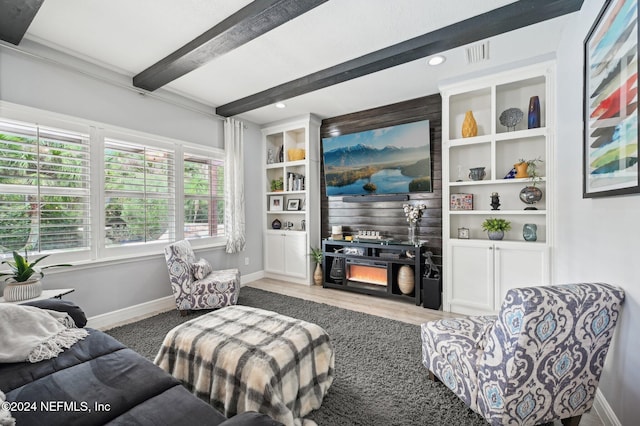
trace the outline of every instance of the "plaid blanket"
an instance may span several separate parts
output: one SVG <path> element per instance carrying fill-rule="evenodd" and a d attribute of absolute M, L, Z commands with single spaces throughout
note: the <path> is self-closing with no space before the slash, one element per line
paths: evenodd
<path fill-rule="evenodd" d="M 181 381 L 195 395 L 208 402 L 228 417 L 247 411 L 256 411 L 264 413 L 288 426 L 314 425 L 314 421 L 301 419 L 313 410 L 319 408 L 325 395 L 333 380 L 335 359 L 329 337 L 323 329 L 317 325 L 268 311 L 244 306 L 229 306 L 194 319 L 176 327 L 168 333 L 155 360 L 156 364 Z"/>

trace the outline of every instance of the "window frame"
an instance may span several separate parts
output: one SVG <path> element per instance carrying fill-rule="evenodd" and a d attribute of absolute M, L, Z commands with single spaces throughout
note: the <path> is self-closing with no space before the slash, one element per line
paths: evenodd
<path fill-rule="evenodd" d="M 181 145 L 180 160 L 180 167 L 176 166 L 176 178 L 178 180 L 177 173 L 180 173 L 179 181 L 184 183 L 184 159 L 185 155 L 193 155 L 223 162 L 223 171 L 226 166 L 225 161 L 226 159 L 224 150 L 215 148 L 204 149 L 195 145 L 187 144 Z M 226 246 L 226 235 L 220 236 L 189 239 L 191 246 L 195 248 L 204 248 L 214 246 Z M 184 204 L 185 200 L 184 185 L 179 185 L 180 189 L 179 198 L 180 196 L 180 208 L 176 207 L 176 216 L 180 215 L 179 223 L 184 224 Z M 184 239 L 184 228 L 182 227 L 176 232 L 181 234 L 179 240 Z M 176 197 L 178 197 L 178 191 L 176 191 Z"/>
<path fill-rule="evenodd" d="M 9 132 L 31 139 L 33 143 L 23 144 L 15 141 L 15 145 L 23 145 L 23 149 L 14 152 L 25 153 L 34 159 L 26 162 L 32 166 L 21 166 L 18 170 L 25 172 L 37 170 L 36 177 L 32 183 L 0 183 L 0 188 L 6 194 L 21 194 L 30 196 L 38 206 L 49 203 L 57 203 L 46 199 L 51 197 L 68 196 L 72 198 L 77 198 L 84 207 L 74 212 L 81 213 L 77 217 L 82 223 L 74 226 L 88 227 L 88 231 L 81 231 L 85 234 L 82 238 L 89 244 L 71 248 L 66 251 L 76 253 L 89 251 L 91 247 L 91 198 L 92 184 L 90 172 L 91 146 L 88 129 L 77 129 L 71 130 L 67 127 L 63 129 L 36 123 L 19 121 L 2 118 L 0 122 L 9 128 Z M 47 184 L 48 179 L 40 176 L 47 173 L 47 166 L 55 168 L 59 163 L 55 160 L 64 158 L 71 159 L 77 164 L 66 166 L 73 168 L 72 172 L 67 171 L 62 173 L 67 175 L 80 176 L 80 180 L 71 179 L 67 177 L 59 180 L 63 182 L 79 182 L 81 185 Z M 48 220 L 46 211 L 36 207 L 32 214 L 36 215 L 38 233 L 37 240 L 37 247 L 46 244 L 46 234 L 59 236 L 63 234 L 49 234 L 50 229 L 54 231 L 56 226 L 50 227 L 45 224 Z M 58 148 L 51 148 L 49 144 L 68 143 L 67 147 L 71 146 L 76 148 L 65 149 L 68 153 L 72 152 L 76 154 L 72 156 L 53 154 Z M 19 173 L 19 179 L 27 179 L 25 174 Z M 38 251 L 34 253 L 49 253 L 49 251 Z"/>
<path fill-rule="evenodd" d="M 72 263 L 76 265 L 86 265 L 119 262 L 145 258 L 163 253 L 166 245 L 184 238 L 184 157 L 186 153 L 222 161 L 224 168 L 225 156 L 223 149 L 211 147 L 120 127 L 9 103 L 0 99 L 0 120 L 25 125 L 39 126 L 89 135 L 89 173 L 91 185 L 89 195 L 91 205 L 90 212 L 92 217 L 90 237 L 91 245 L 90 249 L 52 252 L 46 263 Z M 174 157 L 173 162 L 174 171 L 173 175 L 174 239 L 113 247 L 105 247 L 105 180 L 104 157 L 105 139 L 134 143 L 160 149 L 172 151 Z M 226 243 L 226 236 L 204 237 L 190 240 L 194 248 L 207 248 L 224 247 Z M 0 253 L 0 260 L 10 257 Z"/>

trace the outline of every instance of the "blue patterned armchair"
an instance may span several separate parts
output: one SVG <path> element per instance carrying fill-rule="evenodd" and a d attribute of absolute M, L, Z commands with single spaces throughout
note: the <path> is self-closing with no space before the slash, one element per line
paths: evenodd
<path fill-rule="evenodd" d="M 598 283 L 519 288 L 508 290 L 498 316 L 486 316 L 430 321 L 421 325 L 423 361 L 431 379 L 439 379 L 472 409 L 483 416 L 491 425 L 533 425 L 560 420 L 566 425 L 578 425 L 581 415 L 591 409 L 610 342 L 624 297 L 624 291 L 610 285 Z"/>
<path fill-rule="evenodd" d="M 214 271 L 209 262 L 204 259 L 197 260 L 188 240 L 181 240 L 165 248 L 165 256 L 168 268 L 171 287 L 176 301 L 177 308 L 184 316 L 189 310 L 208 309 L 213 309 L 236 304 L 240 288 L 240 275 L 238 269 L 230 269 Z"/>

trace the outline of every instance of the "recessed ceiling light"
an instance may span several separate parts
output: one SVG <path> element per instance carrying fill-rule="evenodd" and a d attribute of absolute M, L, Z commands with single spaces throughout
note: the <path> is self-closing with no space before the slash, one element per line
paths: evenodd
<path fill-rule="evenodd" d="M 285 108 L 287 106 L 284 103 L 280 102 L 279 102 L 275 104 L 275 107 L 281 109 Z"/>
<path fill-rule="evenodd" d="M 434 55 L 427 60 L 427 63 L 432 66 L 440 65 L 446 61 L 446 59 L 444 56 L 440 55 Z"/>

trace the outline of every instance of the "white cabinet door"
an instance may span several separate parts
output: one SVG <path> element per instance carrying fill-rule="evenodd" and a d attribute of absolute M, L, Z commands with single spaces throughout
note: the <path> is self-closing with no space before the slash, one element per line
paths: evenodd
<path fill-rule="evenodd" d="M 285 237 L 282 233 L 271 233 L 267 232 L 265 236 L 265 271 L 283 274 L 285 273 L 285 259 L 284 255 Z"/>
<path fill-rule="evenodd" d="M 285 272 L 287 275 L 296 276 L 302 278 L 307 278 L 308 262 L 306 237 L 306 233 L 291 233 L 285 235 L 284 252 Z"/>
<path fill-rule="evenodd" d="M 494 270 L 493 266 L 494 260 L 494 247 L 485 243 L 467 242 L 459 245 L 452 241 L 449 245 L 448 278 L 449 287 L 448 296 L 448 311 L 467 314 L 486 314 L 493 312 L 494 300 Z"/>
<path fill-rule="evenodd" d="M 502 245 L 496 242 L 495 249 L 495 303 L 494 310 L 498 311 L 504 299 L 505 294 L 509 289 L 521 287 L 546 285 L 550 285 L 549 260 L 549 250 L 546 245 L 527 243 L 515 245 Z"/>
<path fill-rule="evenodd" d="M 307 234 L 303 232 L 283 231 L 267 232 L 265 235 L 265 271 L 294 277 L 307 279 L 308 275 L 309 261 L 307 254 Z"/>

